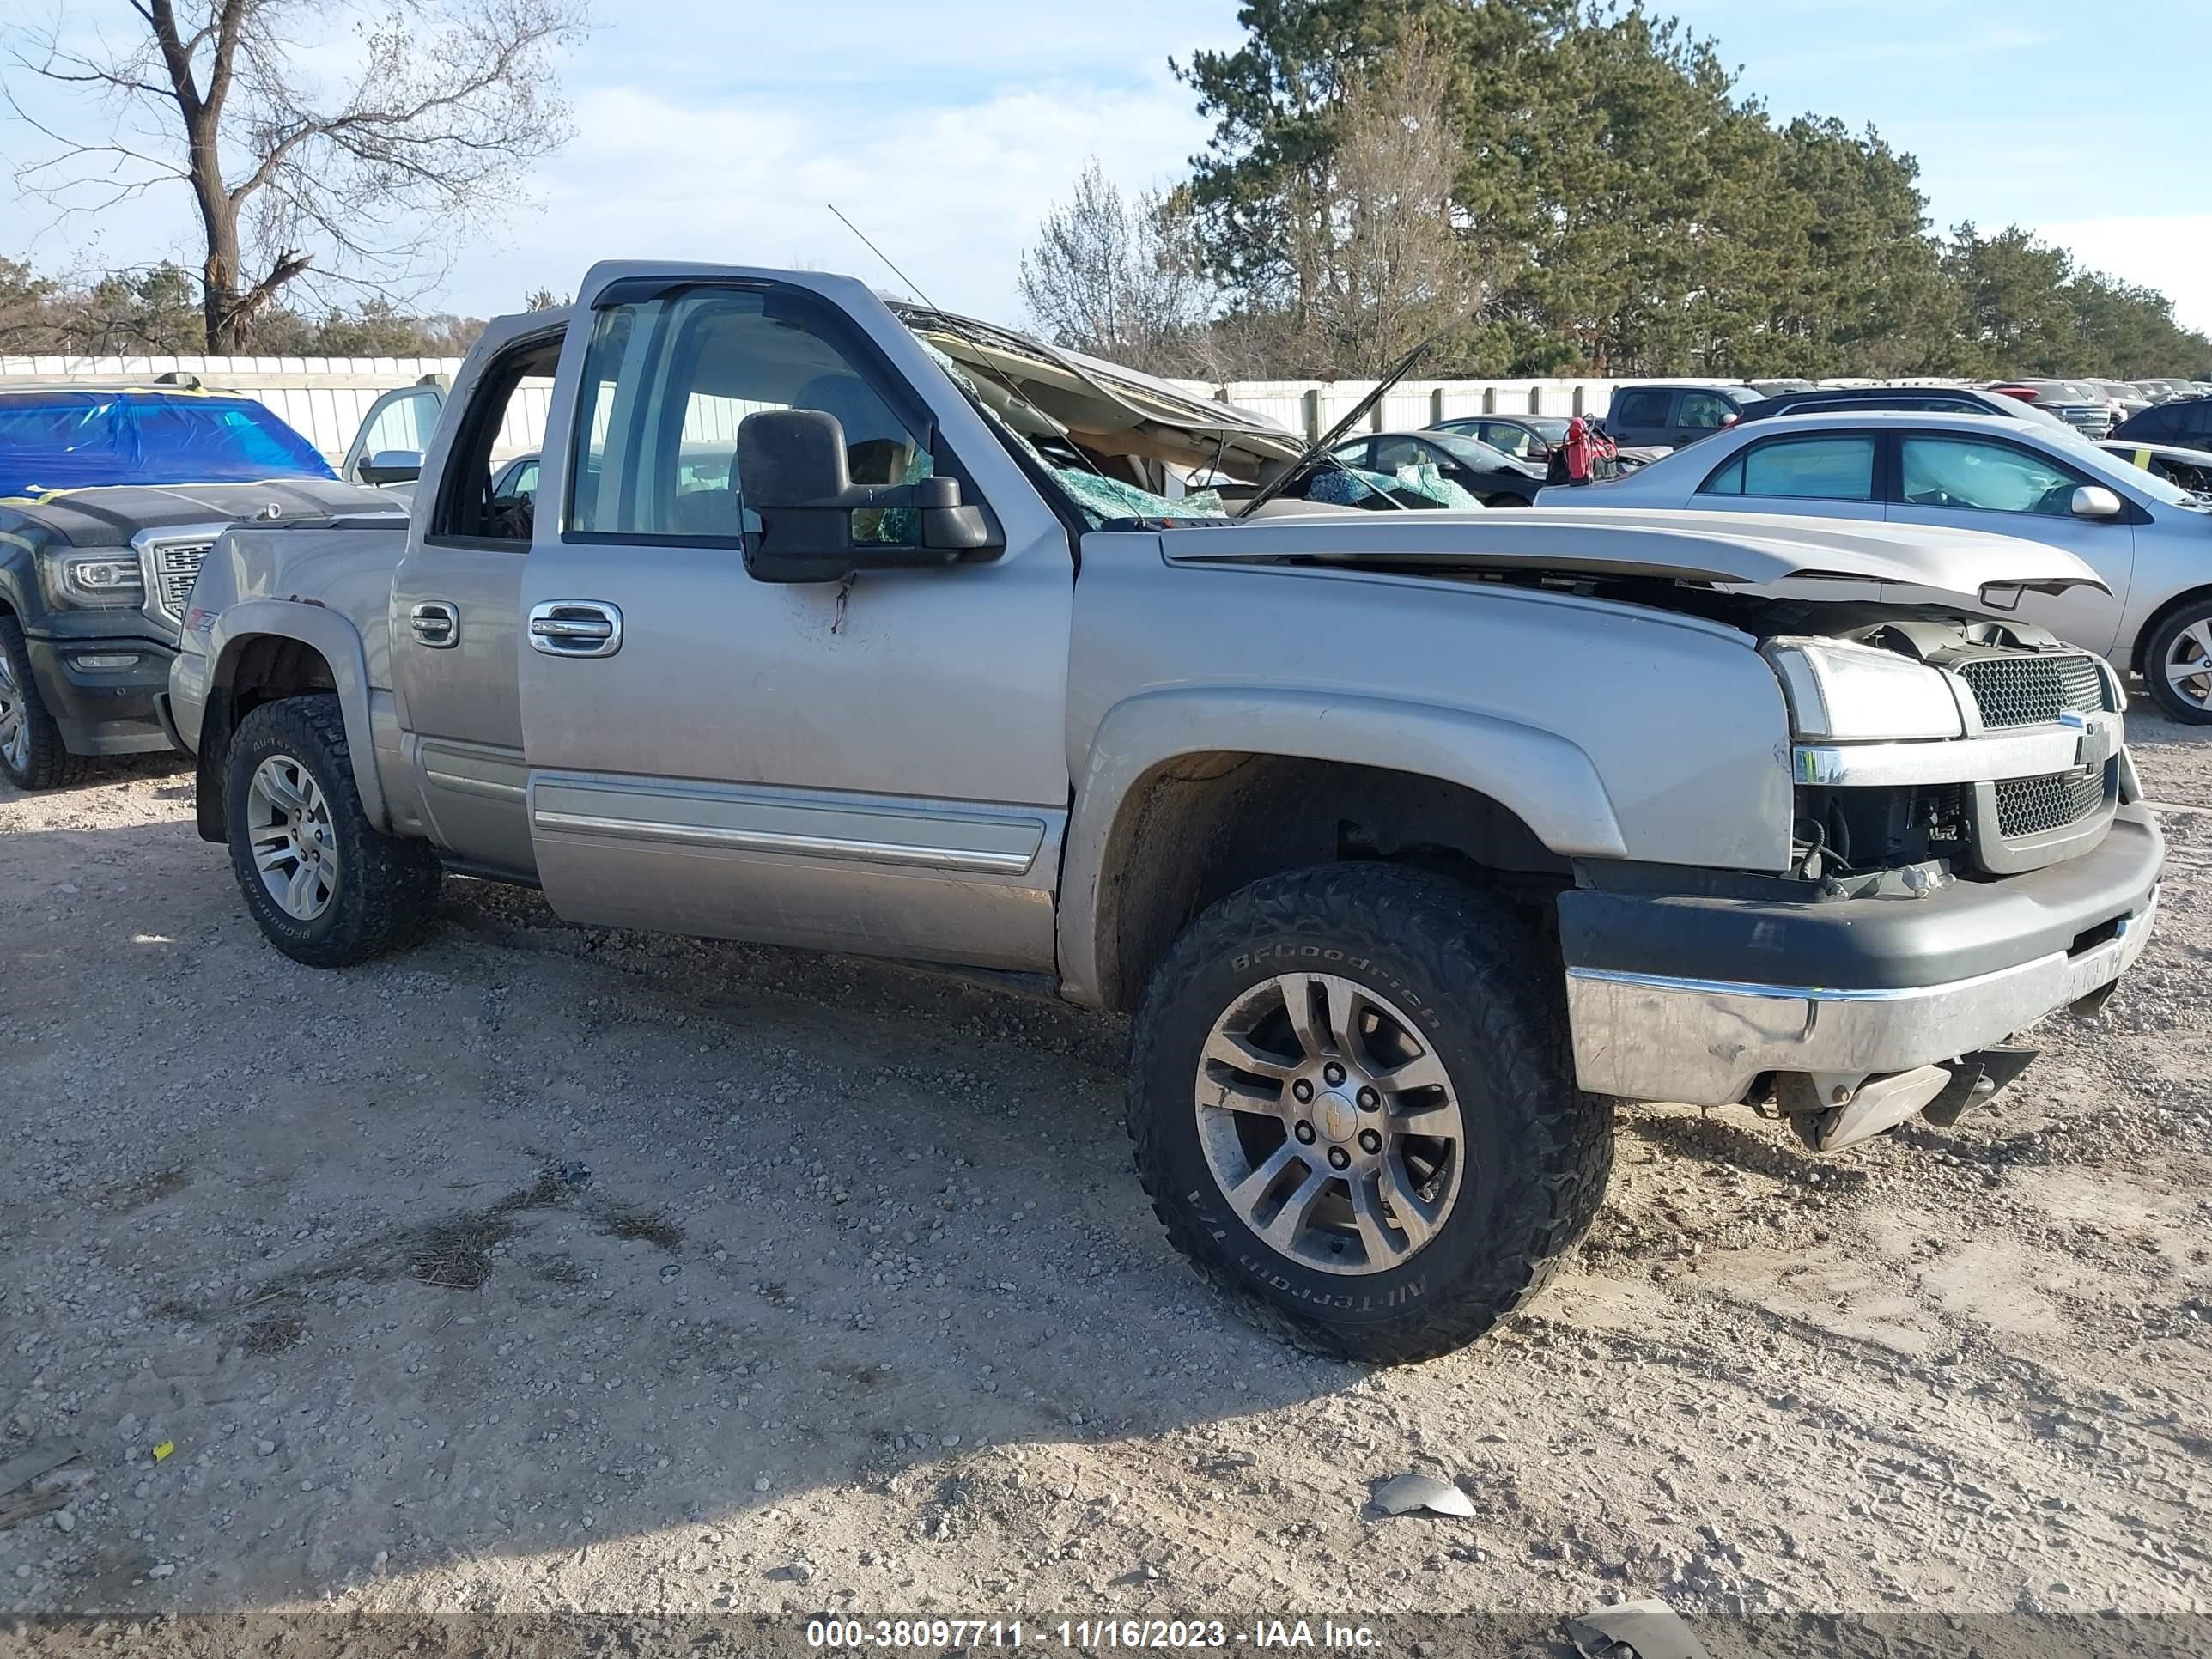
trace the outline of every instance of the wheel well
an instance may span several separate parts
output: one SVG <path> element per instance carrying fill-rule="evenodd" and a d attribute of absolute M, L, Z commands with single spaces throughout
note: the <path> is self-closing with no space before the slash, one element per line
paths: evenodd
<path fill-rule="evenodd" d="M 313 645 L 284 636 L 264 635 L 247 640 L 217 669 L 216 682 L 229 690 L 232 720 L 238 720 L 260 703 L 311 691 L 336 690 L 337 682 L 327 660 Z"/>
<path fill-rule="evenodd" d="M 259 635 L 246 640 L 225 654 L 216 666 L 204 712 L 198 754 L 197 817 L 198 832 L 204 841 L 224 842 L 222 782 L 228 744 L 240 720 L 261 704 L 312 691 L 336 690 L 337 683 L 327 659 L 312 645 L 282 635 Z"/>
<path fill-rule="evenodd" d="M 2144 672 L 2144 657 L 2150 640 L 2160 626 L 2178 611 L 2200 603 L 2212 603 L 2212 586 L 2189 590 L 2167 600 L 2145 623 L 2132 647 L 2130 657 L 2130 666 L 2138 675 Z"/>
<path fill-rule="evenodd" d="M 1428 868 L 1473 884 L 1545 896 L 1571 878 L 1568 861 L 1548 850 L 1513 812 L 1487 795 L 1457 783 L 1398 770 L 1307 758 L 1230 751 L 1208 751 L 1176 757 L 1144 775 L 1121 805 L 1109 840 L 1098 898 L 1100 993 L 1106 1007 L 1133 1008 L 1156 962 L 1182 928 L 1208 905 L 1254 881 L 1285 871 L 1339 862 L 1377 861 Z"/>

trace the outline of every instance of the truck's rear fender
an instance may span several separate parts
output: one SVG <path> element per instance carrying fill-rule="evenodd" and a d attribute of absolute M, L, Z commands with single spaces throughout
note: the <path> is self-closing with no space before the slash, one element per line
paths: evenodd
<path fill-rule="evenodd" d="M 1133 1006 L 1152 964 L 1191 915 L 1228 891 L 1278 870 L 1347 856 L 1457 858 L 1474 869 L 1566 880 L 1570 857 L 1621 858 L 1627 849 L 1613 808 L 1589 757 L 1561 736 L 1492 716 L 1392 699 L 1263 687 L 1209 686 L 1145 693 L 1115 707 L 1102 721 L 1078 786 L 1063 872 L 1059 956 L 1063 992 L 1077 1001 L 1117 1008 Z M 1341 839 L 1347 831 L 1375 843 L 1347 850 Z M 1234 749 L 1206 741 L 1210 732 L 1234 738 Z"/>
<path fill-rule="evenodd" d="M 336 692 L 343 714 L 355 779 L 368 820 L 376 830 L 390 833 L 392 820 L 377 767 L 370 684 L 363 641 L 347 617 L 319 605 L 263 598 L 235 604 L 223 610 L 209 636 L 206 655 L 212 666 L 198 738 L 198 828 L 204 839 L 225 841 L 222 783 L 228 743 L 238 722 L 262 702 L 324 690 Z"/>

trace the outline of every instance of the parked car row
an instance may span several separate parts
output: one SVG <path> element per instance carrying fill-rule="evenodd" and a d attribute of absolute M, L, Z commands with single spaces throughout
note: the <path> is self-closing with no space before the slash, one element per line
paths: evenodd
<path fill-rule="evenodd" d="M 2172 468 L 2197 465 L 2171 453 L 2144 465 L 2053 424 L 1980 414 L 1916 409 L 1844 409 L 1742 422 L 1615 483 L 1574 491 L 1547 489 L 1539 504 L 1768 514 L 1998 532 L 2069 550 L 2097 571 L 2103 586 L 2049 592 L 2024 587 L 2005 608 L 2142 678 L 2154 702 L 2176 720 L 2212 724 L 2212 499 L 2172 480 Z M 1885 586 L 1884 600 L 1911 604 L 1936 597 Z"/>
<path fill-rule="evenodd" d="M 2212 383 L 2173 380 L 2140 382 L 2033 379 L 1971 386 L 1817 385 L 1805 380 L 1771 380 L 1739 385 L 1650 382 L 1623 386 L 1615 392 L 1602 421 L 1620 444 L 1684 447 L 1737 422 L 1812 407 L 1923 407 L 1951 412 L 2010 412 L 1991 407 L 1999 401 L 2018 404 L 2094 439 L 2113 434 L 2123 423 L 2152 416 L 2166 404 L 2212 396 Z M 2128 435 L 2174 441 L 2184 430 L 2169 417 Z M 1458 420 L 1438 424 L 1483 437 L 1479 421 Z M 1908 397 L 1925 400 L 1911 404 L 1888 400 Z"/>

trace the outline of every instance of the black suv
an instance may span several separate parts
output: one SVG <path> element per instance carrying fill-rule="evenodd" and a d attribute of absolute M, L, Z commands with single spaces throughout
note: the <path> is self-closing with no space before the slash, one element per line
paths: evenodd
<path fill-rule="evenodd" d="M 2021 399 L 1978 388 L 1941 386 L 1865 386 L 1816 388 L 1777 393 L 1741 410 L 1740 420 L 1747 421 L 1785 415 L 1890 410 L 1930 413 L 1985 415 L 2072 429 L 2051 411 Z"/>
<path fill-rule="evenodd" d="M 1746 385 L 1643 385 L 1623 386 L 1613 392 L 1603 424 L 1607 432 L 1622 447 L 1685 447 L 1735 422 L 1763 401 L 1762 394 Z"/>
<path fill-rule="evenodd" d="M 2137 442 L 2159 443 L 2199 449 L 2212 449 L 2212 397 L 2179 398 L 2136 412 L 2112 430 L 2111 438 Z"/>

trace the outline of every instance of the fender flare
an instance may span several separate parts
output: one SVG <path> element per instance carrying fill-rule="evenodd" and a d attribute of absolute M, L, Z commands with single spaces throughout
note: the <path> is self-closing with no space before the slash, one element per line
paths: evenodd
<path fill-rule="evenodd" d="M 1367 765 L 1455 783 L 1487 796 L 1516 815 L 1546 848 L 1565 858 L 1623 859 L 1628 852 L 1617 815 L 1594 764 L 1581 748 L 1555 732 L 1478 712 L 1395 699 L 1266 687 L 1212 686 L 1146 692 L 1114 706 L 1100 722 L 1078 780 L 1062 872 L 1059 946 L 1062 992 L 1075 1002 L 1096 1006 L 1105 993 L 1102 899 L 1109 876 L 1106 860 L 1141 781 L 1157 768 L 1182 756 L 1222 750 Z"/>
<path fill-rule="evenodd" d="M 322 606 L 298 601 L 264 599 L 241 601 L 224 610 L 212 628 L 206 651 L 211 665 L 209 698 L 228 688 L 244 647 L 260 638 L 295 640 L 316 650 L 329 666 L 339 699 L 356 784 L 368 821 L 381 833 L 391 833 L 388 805 L 376 764 L 370 708 L 370 685 L 363 643 L 357 630 L 345 617 Z"/>

